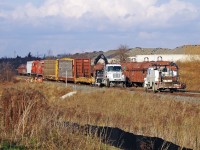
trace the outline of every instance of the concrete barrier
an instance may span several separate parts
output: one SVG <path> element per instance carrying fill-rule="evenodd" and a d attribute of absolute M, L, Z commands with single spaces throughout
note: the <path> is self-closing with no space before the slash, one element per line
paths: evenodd
<path fill-rule="evenodd" d="M 66 99 L 64 98 L 70 97 L 77 93 L 77 91 L 73 91 L 73 92 L 68 93 L 62 96 L 61 99 Z"/>

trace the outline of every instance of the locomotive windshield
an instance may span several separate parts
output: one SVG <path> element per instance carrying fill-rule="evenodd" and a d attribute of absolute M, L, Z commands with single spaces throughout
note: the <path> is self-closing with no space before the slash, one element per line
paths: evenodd
<path fill-rule="evenodd" d="M 122 71 L 122 70 L 121 66 L 108 66 L 108 67 L 107 71 L 109 72 L 116 71 L 114 72 L 118 72 Z"/>

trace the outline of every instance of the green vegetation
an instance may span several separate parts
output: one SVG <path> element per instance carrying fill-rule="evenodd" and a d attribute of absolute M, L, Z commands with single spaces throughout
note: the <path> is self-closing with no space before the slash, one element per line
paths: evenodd
<path fill-rule="evenodd" d="M 24 150 L 27 148 L 25 146 L 17 145 L 18 144 L 14 142 L 6 141 L 5 140 L 1 142 L 0 145 L 0 149 L 7 150 Z"/>

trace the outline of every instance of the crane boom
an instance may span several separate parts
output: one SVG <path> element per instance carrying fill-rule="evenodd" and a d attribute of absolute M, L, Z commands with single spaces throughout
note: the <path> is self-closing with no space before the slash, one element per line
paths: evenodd
<path fill-rule="evenodd" d="M 108 64 L 108 60 L 107 59 L 104 55 L 105 54 L 101 54 L 97 56 L 94 61 L 94 65 L 96 65 L 100 59 L 103 59 L 105 63 L 105 65 Z"/>

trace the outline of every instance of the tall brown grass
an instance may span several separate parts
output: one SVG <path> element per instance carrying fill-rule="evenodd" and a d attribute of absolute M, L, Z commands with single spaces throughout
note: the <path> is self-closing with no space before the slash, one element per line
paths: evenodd
<path fill-rule="evenodd" d="M 81 92 L 71 97 L 61 100 L 60 97 L 70 91 L 71 89 L 55 85 L 47 84 L 43 83 L 43 84 L 18 83 L 18 84 L 11 86 L 22 92 L 22 95 L 33 95 L 27 99 L 25 98 L 28 96 L 21 96 L 31 103 L 25 108 L 34 108 L 36 111 L 37 120 L 32 119 L 31 127 L 26 120 L 29 120 L 34 113 L 29 113 L 32 111 L 24 111 L 28 113 L 23 113 L 16 128 L 10 132 L 1 126 L 0 139 L 7 139 L 18 142 L 20 144 L 24 145 L 28 148 L 35 149 L 111 149 L 111 147 L 103 144 L 96 137 L 86 136 L 80 132 L 73 133 L 69 129 L 62 126 L 62 122 L 67 121 L 75 122 L 81 125 L 87 124 L 105 126 L 118 127 L 126 131 L 147 136 L 156 136 L 172 142 L 181 146 L 189 147 L 195 149 L 200 149 L 200 125 L 200 104 L 181 101 L 182 97 L 158 95 L 149 93 L 139 93 L 123 91 L 118 89 L 114 90 L 113 89 L 97 90 L 88 94 Z M 15 96 L 10 92 L 12 98 L 19 97 L 20 93 L 15 92 Z M 6 94 L 10 90 L 6 90 L 7 92 L 2 94 L 1 100 L 6 97 Z M 46 104 L 39 107 L 42 101 L 46 103 Z M 34 107 L 34 105 L 38 106 L 39 110 Z M 37 96 L 33 94 L 41 93 Z M 34 91 L 33 93 L 28 90 Z"/>
<path fill-rule="evenodd" d="M 78 95 L 70 98 L 63 102 L 59 102 L 59 104 L 66 108 L 67 114 L 67 119 L 75 121 L 85 125 L 87 123 L 92 124 L 105 125 L 114 127 L 118 127 L 125 130 L 138 134 L 160 137 L 175 143 L 179 145 L 184 146 L 190 147 L 196 149 L 200 149 L 200 140 L 199 142 L 200 134 L 199 132 L 200 128 L 200 105 L 185 102 L 177 101 L 175 97 L 163 96 L 156 95 L 152 94 L 146 94 L 144 95 L 135 93 L 135 94 L 124 92 L 126 91 L 121 91 L 105 90 L 107 91 L 93 93 L 89 95 L 83 94 Z"/>
<path fill-rule="evenodd" d="M 68 93 L 72 89 L 59 86 L 52 84 L 43 84 L 27 83 L 23 82 L 25 83 L 12 84 L 12 86 L 8 85 L 1 89 L 0 110 L 0 148 L 4 149 L 3 145 L 7 144 L 6 148 L 10 149 L 14 145 L 24 145 L 20 148 L 31 149 L 92 149 L 113 149 L 113 148 L 102 143 L 96 137 L 90 136 L 85 136 L 83 132 L 77 130 L 76 132 L 71 131 L 70 127 L 63 125 L 64 121 L 67 121 L 64 116 L 66 115 L 65 110 L 61 107 L 55 107 L 55 101 L 59 101 L 61 95 Z M 20 147 L 14 146 L 17 150 Z M 6 109 L 2 108 L 6 105 Z M 10 103 L 5 103 L 8 101 Z"/>
<path fill-rule="evenodd" d="M 187 89 L 188 90 L 196 90 L 200 91 L 200 81 L 199 77 L 200 73 L 200 60 L 194 59 L 191 61 L 181 62 L 177 62 L 178 65 L 180 69 L 180 80 L 185 83 L 186 83 Z"/>

